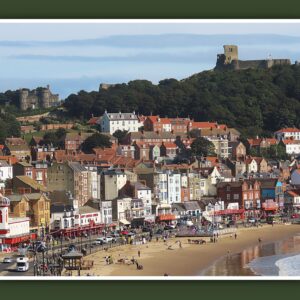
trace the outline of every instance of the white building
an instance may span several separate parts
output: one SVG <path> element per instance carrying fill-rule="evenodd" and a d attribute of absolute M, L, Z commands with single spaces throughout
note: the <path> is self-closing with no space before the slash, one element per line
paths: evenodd
<path fill-rule="evenodd" d="M 168 203 L 168 177 L 167 173 L 163 172 L 157 172 L 156 176 L 157 180 L 154 193 L 156 194 L 154 196 L 159 203 Z"/>
<path fill-rule="evenodd" d="M 138 132 L 138 127 L 139 129 L 140 125 L 137 115 L 136 116 L 135 112 L 131 113 L 108 113 L 106 110 L 102 118 L 101 125 L 101 131 L 104 132 L 108 132 L 111 134 L 118 130 L 132 132 Z"/>
<path fill-rule="evenodd" d="M 4 182 L 8 179 L 14 178 L 13 177 L 13 170 L 12 166 L 8 164 L 5 160 L 0 160 L 0 181 Z"/>
<path fill-rule="evenodd" d="M 51 210 L 50 227 L 52 231 L 54 231 L 63 229 L 67 229 L 75 227 L 75 215 L 73 206 L 69 205 L 53 205 L 51 206 Z"/>
<path fill-rule="evenodd" d="M 143 201 L 144 211 L 144 216 L 147 217 L 151 215 L 152 213 L 152 196 L 151 189 L 148 187 L 144 185 L 139 182 L 135 183 L 134 184 L 136 192 L 136 196 L 137 198 L 142 200 Z"/>
<path fill-rule="evenodd" d="M 101 211 L 92 207 L 88 206 L 82 206 L 76 209 L 74 209 L 72 205 L 57 204 L 59 205 L 51 205 L 51 217 L 50 226 L 52 231 L 63 230 L 68 230 L 73 229 L 74 232 L 79 229 L 92 229 L 103 223 L 101 217 Z"/>
<path fill-rule="evenodd" d="M 285 145 L 286 153 L 286 154 L 291 155 L 300 154 L 300 140 L 288 139 L 284 139 L 286 140 L 282 140 L 283 144 Z"/>
<path fill-rule="evenodd" d="M 30 229 L 29 225 L 30 219 L 28 218 L 11 218 L 7 215 L 9 215 L 10 200 L 8 198 L 4 197 L 0 194 L 0 251 L 2 251 L 17 245 L 23 242 L 29 241 L 31 237 L 30 234 Z"/>
<path fill-rule="evenodd" d="M 75 218 L 75 227 L 85 227 L 92 226 L 96 225 L 101 224 L 101 212 L 98 210 L 89 206 L 81 206 L 83 207 L 79 207 L 78 213 L 76 213 Z"/>
<path fill-rule="evenodd" d="M 229 156 L 229 149 L 228 138 L 223 137 L 219 136 L 221 137 L 212 136 L 214 137 L 207 137 L 208 140 L 212 142 L 215 148 L 215 152 L 219 158 L 228 158 Z"/>
<path fill-rule="evenodd" d="M 131 214 L 131 204 L 132 198 L 128 197 L 125 198 L 117 199 L 113 201 L 113 220 L 116 221 L 117 221 L 123 225 L 128 225 L 130 224 Z"/>
<path fill-rule="evenodd" d="M 102 223 L 104 223 L 106 225 L 112 224 L 112 201 L 101 201 L 101 217 Z"/>
<path fill-rule="evenodd" d="M 91 165 L 86 165 L 85 167 L 88 171 L 88 195 L 90 199 L 100 199 L 101 195 L 101 184 L 100 186 L 101 177 L 99 173 L 98 174 L 97 166 Z"/>
<path fill-rule="evenodd" d="M 296 128 L 284 128 L 275 132 L 275 138 L 278 140 L 284 139 L 288 139 L 293 138 L 295 140 L 300 140 L 300 129 Z"/>
<path fill-rule="evenodd" d="M 168 175 L 168 202 L 169 204 L 176 203 L 180 203 L 181 201 L 181 174 L 179 173 L 173 173 L 169 172 Z"/>

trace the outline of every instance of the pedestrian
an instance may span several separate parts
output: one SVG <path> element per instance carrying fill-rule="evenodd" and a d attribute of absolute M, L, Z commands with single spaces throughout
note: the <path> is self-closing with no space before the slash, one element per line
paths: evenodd
<path fill-rule="evenodd" d="M 156 240 L 157 243 L 159 241 L 159 237 L 157 235 Z"/>
<path fill-rule="evenodd" d="M 262 241 L 260 237 L 258 239 L 259 244 L 260 243 L 262 242 Z"/>
<path fill-rule="evenodd" d="M 138 251 L 138 256 L 139 258 L 141 253 L 139 249 Z"/>
<path fill-rule="evenodd" d="M 235 236 L 234 234 L 235 239 L 237 239 L 237 234 L 235 232 Z"/>
<path fill-rule="evenodd" d="M 180 240 L 179 243 L 179 247 L 182 248 L 182 244 Z"/>

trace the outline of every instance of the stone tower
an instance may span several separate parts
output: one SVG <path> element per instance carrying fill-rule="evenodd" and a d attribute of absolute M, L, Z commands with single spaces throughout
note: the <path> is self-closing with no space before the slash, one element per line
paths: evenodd
<path fill-rule="evenodd" d="M 234 45 L 224 45 L 223 48 L 224 48 L 225 62 L 223 63 L 228 64 L 229 64 L 234 60 L 238 60 L 238 46 Z"/>
<path fill-rule="evenodd" d="M 29 95 L 29 91 L 26 89 L 20 89 L 19 92 L 19 98 L 20 106 L 21 110 L 27 110 L 28 106 L 29 108 L 28 102 L 27 100 Z"/>
<path fill-rule="evenodd" d="M 42 90 L 41 93 L 41 107 L 45 108 L 49 108 L 51 106 L 50 101 L 50 88 L 48 84 L 47 87 Z"/>

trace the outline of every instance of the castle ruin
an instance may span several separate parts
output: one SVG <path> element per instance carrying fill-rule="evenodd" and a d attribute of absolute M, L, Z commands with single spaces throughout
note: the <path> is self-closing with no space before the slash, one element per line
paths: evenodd
<path fill-rule="evenodd" d="M 267 69 L 272 67 L 276 65 L 291 65 L 290 59 L 274 59 L 270 58 L 262 60 L 238 60 L 238 46 L 234 45 L 224 45 L 224 54 L 217 54 L 217 60 L 215 70 L 222 70 L 229 69 L 234 70 L 253 69 L 260 68 Z"/>
<path fill-rule="evenodd" d="M 47 108 L 58 105 L 59 101 L 59 95 L 57 94 L 53 94 L 51 93 L 49 85 L 48 84 L 46 88 L 38 88 L 31 91 L 28 89 L 23 88 L 19 90 L 19 101 L 20 109 L 23 110 L 40 108 Z"/>

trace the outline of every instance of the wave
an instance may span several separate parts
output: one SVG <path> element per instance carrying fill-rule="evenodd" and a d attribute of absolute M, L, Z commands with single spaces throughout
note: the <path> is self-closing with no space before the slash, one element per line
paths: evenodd
<path fill-rule="evenodd" d="M 300 253 L 292 253 L 294 254 L 289 253 L 289 254 L 274 255 L 256 258 L 247 265 L 251 269 L 254 274 L 261 276 L 300 276 Z"/>
<path fill-rule="evenodd" d="M 300 254 L 296 254 L 298 255 L 288 256 L 288 257 L 277 260 L 275 264 L 279 269 L 279 276 L 300 276 Z"/>

